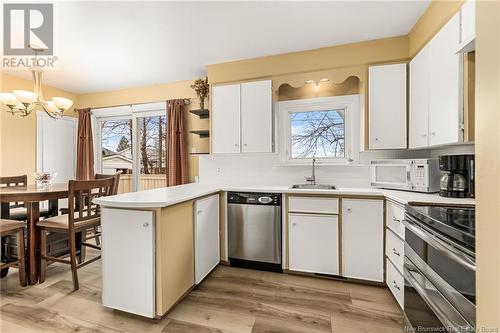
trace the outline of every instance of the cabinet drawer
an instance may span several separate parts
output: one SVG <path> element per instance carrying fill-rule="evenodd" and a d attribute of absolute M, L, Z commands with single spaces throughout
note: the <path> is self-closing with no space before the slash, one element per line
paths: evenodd
<path fill-rule="evenodd" d="M 387 227 L 391 229 L 395 233 L 403 239 L 404 239 L 405 235 L 405 228 L 402 222 L 404 218 L 405 211 L 403 207 L 391 201 L 387 201 L 387 205 L 386 218 Z"/>
<path fill-rule="evenodd" d="M 288 210 L 291 212 L 319 213 L 326 214 L 338 214 L 338 198 L 316 197 L 298 197 L 292 196 L 288 198 Z"/>
<path fill-rule="evenodd" d="M 386 282 L 389 288 L 396 299 L 400 307 L 404 310 L 404 278 L 402 274 L 397 270 L 389 259 L 386 259 Z"/>
<path fill-rule="evenodd" d="M 404 257 L 404 242 L 399 238 L 390 230 L 386 228 L 386 250 L 385 252 L 387 257 L 390 258 L 398 270 L 403 271 Z"/>

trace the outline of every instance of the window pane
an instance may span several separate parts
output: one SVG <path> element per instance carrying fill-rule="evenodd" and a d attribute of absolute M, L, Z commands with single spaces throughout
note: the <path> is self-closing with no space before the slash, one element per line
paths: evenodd
<path fill-rule="evenodd" d="M 132 134 L 131 119 L 121 119 L 119 120 L 102 121 L 101 124 L 102 167 L 101 169 L 103 174 L 114 174 L 117 172 L 121 173 L 120 179 L 119 190 L 120 193 L 133 191 L 133 183 L 132 170 L 133 166 L 132 161 Z"/>
<path fill-rule="evenodd" d="M 295 112 L 291 113 L 291 158 L 310 158 L 314 157 L 321 158 L 345 158 L 345 110 L 327 110 L 325 111 L 303 112 Z"/>
<path fill-rule="evenodd" d="M 166 134 L 166 116 L 152 116 L 146 117 L 138 118 L 138 126 L 139 138 L 138 142 L 139 146 L 140 176 L 139 189 L 144 190 L 157 188 L 166 186 L 166 148 L 165 144 Z"/>

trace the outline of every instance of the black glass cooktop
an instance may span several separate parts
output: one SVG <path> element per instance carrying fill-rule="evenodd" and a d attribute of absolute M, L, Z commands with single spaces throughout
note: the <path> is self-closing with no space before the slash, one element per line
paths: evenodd
<path fill-rule="evenodd" d="M 406 207 L 407 213 L 443 235 L 474 251 L 475 249 L 475 208 L 471 207 L 460 207 L 456 206 L 452 207 L 443 206 L 425 205 L 407 205 Z"/>

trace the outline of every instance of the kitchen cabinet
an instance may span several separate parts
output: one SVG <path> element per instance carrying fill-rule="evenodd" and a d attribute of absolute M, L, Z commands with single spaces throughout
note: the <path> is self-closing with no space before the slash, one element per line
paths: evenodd
<path fill-rule="evenodd" d="M 338 233 L 338 215 L 303 214 L 289 213 L 289 269 L 295 271 L 307 272 L 334 275 L 339 275 L 339 256 Z"/>
<path fill-rule="evenodd" d="M 213 86 L 212 93 L 212 153 L 236 153 L 240 152 L 240 87 L 239 83 L 234 85 Z"/>
<path fill-rule="evenodd" d="M 272 152 L 273 148 L 272 93 L 271 80 L 266 80 L 237 84 L 214 86 L 212 90 L 212 152 L 216 154 L 219 153 L 239 153 L 262 152 Z"/>
<path fill-rule="evenodd" d="M 391 261 L 387 259 L 386 264 L 387 271 L 386 272 L 386 281 L 389 288 L 391 292 L 394 296 L 401 309 L 404 309 L 404 278 L 400 271 L 397 270 Z"/>
<path fill-rule="evenodd" d="M 429 45 L 426 45 L 412 60 L 409 65 L 410 72 L 409 111 L 409 148 L 416 148 L 427 147 L 429 143 L 428 138 L 429 87 L 429 77 L 430 73 L 427 67 L 429 62 Z"/>
<path fill-rule="evenodd" d="M 464 53 L 474 51 L 475 47 L 475 14 L 476 0 L 467 0 L 462 6 L 460 12 L 460 44 L 458 48 L 460 53 Z"/>
<path fill-rule="evenodd" d="M 403 149 L 407 147 L 407 105 L 406 64 L 391 64 L 391 65 L 369 66 L 369 149 Z"/>
<path fill-rule="evenodd" d="M 430 47 L 429 68 L 430 72 L 429 89 L 429 145 L 432 146 L 459 142 L 461 140 L 460 133 L 460 114 L 462 103 L 460 102 L 461 96 L 460 91 L 461 87 L 460 72 L 460 54 L 456 53 L 459 42 L 459 15 L 457 14 L 444 26 L 430 42 Z"/>
<path fill-rule="evenodd" d="M 344 277 L 383 282 L 384 280 L 384 272 L 383 263 L 384 259 L 383 240 L 384 227 L 383 218 L 383 200 L 369 199 L 342 199 L 342 272 Z"/>
<path fill-rule="evenodd" d="M 463 134 L 461 125 L 463 114 L 461 98 L 462 97 L 461 56 L 456 53 L 459 42 L 459 14 L 457 13 L 412 60 L 410 64 L 410 117 L 409 144 L 410 148 L 418 148 L 462 142 Z"/>
<path fill-rule="evenodd" d="M 206 277 L 219 262 L 220 257 L 219 244 L 219 194 L 201 199 L 195 201 L 195 218 L 195 283 L 198 284 Z"/>
<path fill-rule="evenodd" d="M 273 131 L 272 126 L 272 89 L 270 80 L 260 81 L 244 83 L 241 84 L 241 152 L 272 152 L 272 135 Z"/>
<path fill-rule="evenodd" d="M 154 261 L 155 243 L 155 225 L 154 212 L 150 211 L 127 210 L 107 208 L 102 208 L 102 302 L 104 306 L 151 318 L 155 317 L 155 265 Z"/>

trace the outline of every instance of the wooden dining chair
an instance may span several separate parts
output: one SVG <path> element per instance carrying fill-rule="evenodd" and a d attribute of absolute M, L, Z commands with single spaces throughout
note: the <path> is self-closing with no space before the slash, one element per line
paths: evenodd
<path fill-rule="evenodd" d="M 9 268 L 13 266 L 18 266 L 19 270 L 19 278 L 21 286 L 26 286 L 26 268 L 24 236 L 24 230 L 27 223 L 19 221 L 14 220 L 0 219 L 0 234 L 1 238 L 9 236 L 15 236 L 17 240 L 17 260 L 5 262 L 2 261 L 0 264 L 0 270 L 4 270 Z"/>
<path fill-rule="evenodd" d="M 106 179 L 86 180 L 79 181 L 73 180 L 69 180 L 68 191 L 68 204 L 69 212 L 66 214 L 48 218 L 37 223 L 40 228 L 41 236 L 41 259 L 40 282 L 45 281 L 47 263 L 51 262 L 55 262 L 67 264 L 71 266 L 74 290 L 79 290 L 79 285 L 77 273 L 77 269 L 100 259 L 100 255 L 93 258 L 77 264 L 76 251 L 76 234 L 84 232 L 90 228 L 99 226 L 101 222 L 101 215 L 100 206 L 93 203 L 93 198 L 107 196 L 112 193 L 114 178 L 104 178 Z M 70 247 L 69 260 L 64 257 L 53 257 L 47 255 L 47 248 L 46 244 L 48 232 L 56 232 L 68 234 Z M 100 246 L 88 243 L 85 240 L 81 245 L 99 250 Z"/>
<path fill-rule="evenodd" d="M 24 221 L 27 219 L 27 209 L 23 202 L 9 202 L 5 203 L 1 203 L 1 218 L 6 219 Z M 27 180 L 27 175 L 23 175 L 19 176 L 0 177 L 0 187 L 25 187 L 28 185 Z M 44 207 L 40 209 L 40 216 L 44 217 L 50 215 L 49 209 Z"/>

